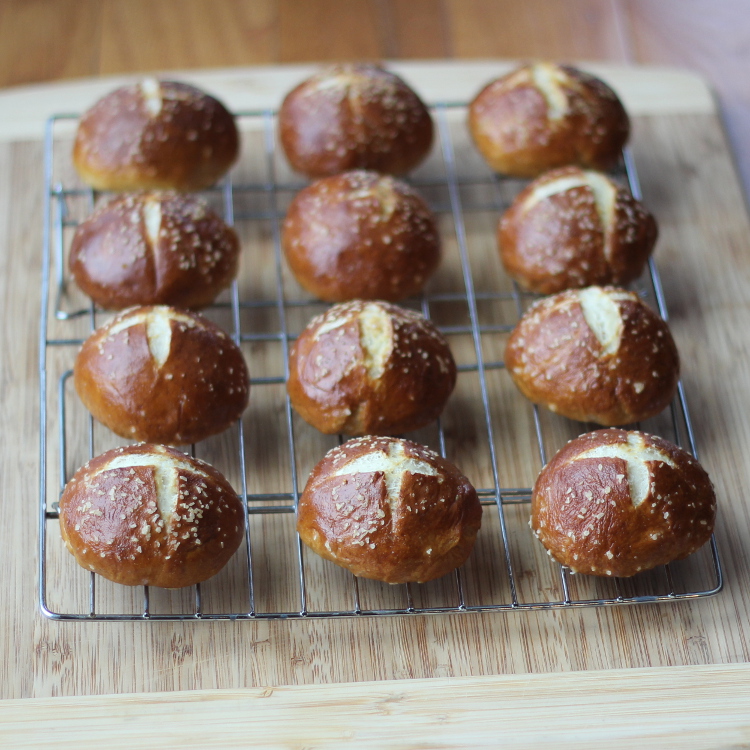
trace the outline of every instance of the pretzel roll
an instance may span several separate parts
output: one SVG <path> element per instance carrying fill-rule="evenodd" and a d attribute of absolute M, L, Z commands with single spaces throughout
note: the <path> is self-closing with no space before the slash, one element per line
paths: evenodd
<path fill-rule="evenodd" d="M 59 503 L 60 528 L 65 545 L 81 566 L 117 583 L 133 586 L 140 585 L 174 588 L 192 585 L 210 578 L 221 570 L 241 544 L 244 530 L 244 517 L 242 503 L 228 481 L 213 467 L 167 446 L 140 444 L 111 450 L 91 460 L 76 473 L 66 486 Z"/>
<path fill-rule="evenodd" d="M 404 174 L 420 164 L 430 151 L 432 144 L 432 119 L 423 102 L 402 79 L 377 65 L 358 63 L 337 65 L 320 71 L 288 93 L 279 109 L 279 134 L 282 146 L 289 162 L 296 171 L 311 177 L 323 177 L 352 169 L 372 169 L 390 174 Z"/>
<path fill-rule="evenodd" d="M 456 384 L 456 366 L 447 341 L 434 325 L 419 314 L 384 302 L 358 301 L 339 304 L 312 320 L 296 341 L 289 355 L 289 377 L 287 387 L 292 404 L 303 419 L 321 431 L 330 434 L 343 432 L 348 435 L 392 435 L 419 429 L 438 418 Z"/>
<path fill-rule="evenodd" d="M 83 115 L 78 127 L 73 150 L 73 163 L 84 182 L 100 190 L 125 191 L 156 189 L 199 190 L 210 186 L 226 173 L 238 157 L 239 137 L 233 117 L 219 101 L 194 87 L 183 83 L 146 78 L 139 83 L 122 87 L 105 96 Z"/>
<path fill-rule="evenodd" d="M 544 299 L 533 305 L 521 319 L 509 337 L 505 354 L 506 368 L 522 393 L 532 401 L 571 419 L 594 422 L 604 425 L 619 425 L 646 419 L 659 413 L 669 404 L 676 391 L 679 375 L 679 356 L 667 324 L 634 293 L 610 287 L 590 287 L 582 290 L 570 290 Z"/>
<path fill-rule="evenodd" d="M 355 299 L 381 299 L 397 301 L 419 293 L 440 261 L 440 241 L 435 219 L 427 205 L 415 190 L 402 181 L 372 172 L 354 171 L 319 180 L 301 191 L 292 201 L 284 221 L 282 243 L 288 263 L 300 285 L 320 299 L 331 302 Z"/>
<path fill-rule="evenodd" d="M 549 169 L 572 164 L 597 169 L 606 169 L 615 165 L 628 138 L 630 128 L 629 119 L 618 97 L 604 82 L 575 68 L 547 63 L 534 63 L 520 68 L 490 83 L 473 100 L 469 109 L 469 128 L 475 144 L 488 163 L 497 172 L 520 177 L 534 177 Z"/>
<path fill-rule="evenodd" d="M 551 294 L 565 289 L 608 284 L 625 285 L 640 276 L 651 253 L 657 237 L 657 225 L 652 215 L 626 190 L 602 174 L 572 166 L 551 171 L 536 179 L 521 192 L 499 222 L 498 241 L 502 262 L 509 275 L 525 288 L 541 294 Z"/>
<path fill-rule="evenodd" d="M 666 440 L 642 432 L 608 429 L 585 434 L 567 444 L 542 470 L 533 489 L 531 529 L 555 560 L 576 572 L 600 576 L 626 577 L 689 556 L 710 539 L 714 527 L 716 502 L 713 486 L 706 472 L 691 455 Z"/>
<path fill-rule="evenodd" d="M 172 192 L 151 192 L 120 196 L 104 204 L 78 226 L 72 243 L 69 260 L 70 270 L 80 288 L 103 308 L 120 309 L 136 305 L 163 304 L 192 308 L 206 307 L 232 282 L 238 271 L 239 243 L 236 233 L 199 198 Z"/>
<path fill-rule="evenodd" d="M 394 438 L 363 437 L 348 442 L 328 452 L 313 470 L 299 502 L 297 528 L 303 542 L 319 555 L 351 571 L 354 575 L 390 583 L 425 582 L 445 575 L 464 563 L 472 550 L 481 523 L 482 509 L 474 488 L 455 466 L 424 446 Z"/>
<path fill-rule="evenodd" d="M 145 306 L 126 310 L 98 329 L 85 341 L 76 359 L 74 370 L 75 387 L 81 400 L 96 419 L 122 437 L 153 442 L 181 444 L 197 442 L 224 430 L 240 417 L 249 400 L 249 376 L 241 350 L 224 331 L 200 315 L 163 306 Z"/>

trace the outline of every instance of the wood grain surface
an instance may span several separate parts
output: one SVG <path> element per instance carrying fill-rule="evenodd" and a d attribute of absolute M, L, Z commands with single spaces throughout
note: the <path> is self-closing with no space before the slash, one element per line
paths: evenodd
<path fill-rule="evenodd" d="M 0 694 L 7 698 L 345 682 L 354 681 L 745 662 L 750 659 L 750 572 L 748 568 L 749 510 L 742 491 L 750 478 L 746 457 L 750 441 L 750 428 L 741 405 L 750 402 L 749 292 L 750 286 L 749 221 L 717 115 L 705 112 L 705 96 L 695 108 L 691 97 L 679 113 L 641 111 L 635 122 L 633 146 L 647 202 L 660 220 L 661 236 L 657 259 L 665 284 L 673 329 L 684 360 L 684 376 L 702 458 L 716 484 L 720 507 L 717 534 L 726 570 L 727 589 L 715 599 L 656 606 L 547 612 L 322 621 L 184 623 L 64 623 L 47 621 L 37 612 L 35 562 L 39 416 L 36 380 L 40 258 L 42 243 L 41 144 L 34 140 L 0 142 L 0 275 L 3 319 L 0 406 L 5 429 L 0 460 L 5 498 L 0 506 L 0 539 L 4 552 L 6 584 L 0 588 Z M 258 482 L 274 481 L 275 466 L 285 458 L 274 449 L 280 394 L 269 393 L 268 401 L 255 402 L 248 416 Z M 485 69 L 438 63 L 414 68 L 429 87 L 461 79 L 467 92 L 479 88 Z M 482 263 L 489 262 L 495 216 L 478 216 L 469 231 Z M 266 283 L 267 265 L 257 263 L 258 276 L 245 277 L 248 292 Z M 485 266 L 487 283 L 503 283 L 494 263 Z M 104 588 L 107 606 L 119 605 L 122 594 Z M 451 445 L 460 451 L 466 435 L 456 426 Z M 229 445 L 220 441 L 211 448 L 220 463 Z M 525 465 L 510 445 L 508 466 Z M 542 586 L 529 566 L 525 586 Z M 75 570 L 67 585 L 74 594 L 81 583 Z M 245 237 L 248 252 L 257 252 L 252 234 Z M 246 101 L 249 93 L 237 84 L 236 96 Z M 309 441 L 310 457 L 323 443 Z M 258 157 L 252 149 L 245 153 L 251 164 Z M 246 80 L 254 80 L 259 71 L 246 71 Z M 228 105 L 237 105 L 228 86 Z M 159 606 L 174 605 L 168 595 Z M 501 397 L 498 409 L 509 408 Z"/>
<path fill-rule="evenodd" d="M 60 750 L 87 750 L 105 745 L 113 750 L 159 746 L 208 749 L 273 748 L 333 749 L 337 748 L 410 749 L 505 748 L 512 750 L 539 747 L 552 743 L 562 750 L 629 750 L 638 744 L 668 750 L 711 750 L 749 747 L 750 739 L 750 669 L 746 665 L 538 675 L 422 680 L 314 686 L 70 698 L 0 701 L 0 744 L 20 749 L 56 747 Z"/>

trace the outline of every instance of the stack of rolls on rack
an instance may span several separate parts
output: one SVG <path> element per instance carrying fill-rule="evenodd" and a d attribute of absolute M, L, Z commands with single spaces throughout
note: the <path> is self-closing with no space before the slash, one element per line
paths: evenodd
<path fill-rule="evenodd" d="M 144 442 L 99 455 L 74 474 L 59 503 L 64 543 L 83 567 L 125 585 L 184 586 L 217 574 L 241 544 L 245 527 L 243 503 L 220 472 L 170 446 L 199 442 L 223 431 L 240 418 L 248 403 L 250 379 L 242 351 L 227 333 L 195 311 L 210 306 L 237 276 L 240 246 L 236 233 L 202 199 L 188 193 L 209 188 L 229 170 L 240 152 L 235 118 L 215 99 L 187 84 L 151 79 L 111 92 L 81 117 L 72 156 L 81 178 L 98 191 L 130 191 L 104 202 L 76 229 L 68 264 L 77 284 L 100 308 L 121 311 L 86 340 L 74 364 L 74 387 L 93 416 L 120 437 Z M 458 372 L 447 339 L 429 319 L 399 304 L 421 293 L 442 259 L 438 222 L 423 197 L 401 177 L 420 165 L 432 150 L 434 128 L 428 109 L 406 82 L 378 65 L 348 64 L 322 70 L 287 94 L 278 114 L 279 140 L 291 167 L 313 181 L 290 201 L 280 240 L 287 264 L 302 290 L 333 306 L 310 321 L 289 350 L 287 389 L 290 402 L 302 419 L 323 433 L 354 436 L 317 462 L 299 499 L 296 530 L 309 549 L 358 575 L 390 583 L 424 582 L 447 574 L 466 562 L 480 530 L 482 508 L 471 482 L 444 456 L 400 436 L 437 421 L 454 391 Z M 469 128 L 476 146 L 494 171 L 532 179 L 500 220 L 497 235 L 502 262 L 509 276 L 529 292 L 555 295 L 534 303 L 507 339 L 505 367 L 524 397 L 562 416 L 614 428 L 656 416 L 667 406 L 678 388 L 679 356 L 667 324 L 634 293 L 621 288 L 640 277 L 657 241 L 656 221 L 643 205 L 602 171 L 617 164 L 631 127 L 625 109 L 607 84 L 571 67 L 537 62 L 487 85 L 469 106 Z M 695 459 L 660 438 L 637 431 L 606 429 L 583 437 L 563 449 L 542 471 L 532 492 L 532 530 L 554 559 L 574 572 L 627 577 L 693 553 L 711 536 L 716 503 L 710 480 Z"/>
<path fill-rule="evenodd" d="M 614 427 L 653 418 L 664 410 L 677 392 L 680 367 L 678 352 L 667 323 L 633 292 L 621 288 L 641 277 L 657 238 L 657 222 L 639 201 L 602 171 L 617 165 L 630 131 L 629 117 L 614 91 L 602 80 L 570 66 L 541 62 L 522 67 L 486 85 L 469 105 L 468 126 L 477 149 L 495 172 L 514 177 L 535 178 L 519 193 L 498 224 L 497 237 L 501 260 L 508 275 L 524 290 L 549 296 L 533 303 L 510 333 L 505 350 L 505 367 L 518 389 L 532 402 L 573 420 Z M 664 439 L 636 431 L 609 428 L 582 435 L 559 451 L 540 473 L 532 493 L 531 529 L 553 559 L 575 572 L 601 576 L 630 576 L 690 555 L 710 538 L 714 526 L 716 501 L 710 479 L 694 457 Z"/>
<path fill-rule="evenodd" d="M 300 286 L 319 299 L 337 304 L 309 322 L 290 350 L 287 390 L 292 404 L 301 417 L 322 432 L 361 436 L 328 453 L 316 466 L 300 499 L 297 528 L 303 542 L 320 555 L 358 575 L 392 583 L 427 581 L 450 572 L 465 562 L 473 546 L 482 516 L 475 490 L 457 468 L 427 448 L 394 436 L 426 426 L 440 416 L 456 384 L 456 367 L 447 339 L 421 314 L 394 304 L 420 293 L 440 262 L 441 249 L 437 223 L 425 200 L 408 183 L 395 177 L 413 169 L 429 154 L 433 137 L 432 121 L 426 106 L 402 79 L 378 66 L 359 64 L 326 68 L 300 84 L 286 96 L 279 113 L 280 141 L 292 168 L 315 180 L 293 198 L 283 225 L 282 244 L 287 263 Z"/>
<path fill-rule="evenodd" d="M 78 226 L 72 242 L 69 258 L 69 269 L 79 288 L 104 309 L 118 310 L 137 305 L 162 304 L 197 309 L 209 306 L 221 292 L 230 286 L 238 272 L 240 244 L 235 231 L 228 225 L 199 197 L 172 191 L 148 191 L 120 195 L 102 204 Z"/>
<path fill-rule="evenodd" d="M 574 572 L 606 577 L 628 577 L 691 555 L 708 541 L 715 527 L 716 499 L 713 486 L 706 472 L 693 456 L 664 439 L 638 431 L 606 429 L 588 433 L 568 442 L 542 470 L 533 488 L 530 527 L 551 557 Z"/>
<path fill-rule="evenodd" d="M 440 261 L 440 243 L 436 220 L 423 198 L 408 183 L 393 177 L 411 171 L 425 159 L 432 146 L 433 126 L 430 114 L 418 95 L 397 75 L 373 64 L 344 64 L 326 68 L 302 82 L 284 97 L 278 116 L 280 142 L 292 168 L 315 180 L 293 198 L 284 222 L 282 245 L 289 267 L 301 286 L 319 299 L 330 302 L 364 299 L 397 302 L 420 292 Z"/>
<path fill-rule="evenodd" d="M 147 442 L 111 451 L 92 460 L 68 482 L 60 502 L 60 521 L 66 546 L 82 566 L 118 583 L 174 588 L 198 583 L 220 571 L 241 543 L 245 529 L 243 504 L 227 480 L 215 469 L 165 445 L 194 443 L 223 431 L 240 418 L 249 400 L 249 375 L 241 350 L 224 331 L 197 313 L 164 306 L 142 306 L 125 310 L 88 336 L 75 360 L 74 382 L 77 393 L 94 418 L 122 437 Z"/>
<path fill-rule="evenodd" d="M 123 311 L 89 335 L 75 359 L 74 382 L 77 393 L 94 418 L 123 438 L 145 442 L 111 450 L 91 460 L 68 482 L 60 501 L 60 524 L 65 545 L 83 567 L 119 583 L 173 588 L 196 584 L 220 572 L 242 542 L 245 522 L 243 504 L 229 482 L 214 468 L 169 446 L 195 443 L 222 432 L 239 419 L 248 403 L 250 379 L 241 349 L 224 330 L 193 310 L 207 307 L 235 280 L 241 249 L 237 235 L 202 198 L 188 193 L 209 188 L 229 170 L 239 155 L 239 134 L 233 117 L 222 103 L 191 85 L 149 78 L 111 92 L 92 106 L 80 119 L 73 148 L 73 163 L 81 178 L 94 189 L 122 193 L 100 203 L 91 215 L 78 225 L 70 250 L 69 268 L 77 284 L 100 308 Z"/>
<path fill-rule="evenodd" d="M 121 437 L 150 442 L 177 444 L 195 443 L 225 430 L 241 416 L 248 402 L 250 383 L 247 366 L 239 346 L 220 328 L 200 314 L 165 306 L 143 306 L 126 309 L 92 333 L 80 349 L 74 365 L 74 384 L 79 397 L 95 418 Z"/>
<path fill-rule="evenodd" d="M 360 63 L 337 65 L 323 69 L 301 83 L 285 96 L 278 113 L 279 139 L 290 165 L 297 171 L 313 179 L 328 176 L 355 169 L 373 170 L 382 173 L 400 175 L 411 171 L 427 157 L 433 143 L 433 125 L 429 112 L 420 98 L 407 83 L 394 73 L 374 64 Z"/>
<path fill-rule="evenodd" d="M 667 323 L 633 292 L 611 287 L 594 287 L 558 293 L 535 302 L 516 325 L 508 338 L 505 354 L 506 369 L 521 392 L 532 401 L 571 419 L 608 426 L 620 425 L 647 419 L 660 413 L 671 401 L 676 391 L 679 377 L 679 355 Z"/>
<path fill-rule="evenodd" d="M 627 577 L 687 557 L 705 544 L 713 532 L 716 508 L 715 492 L 706 472 L 690 454 L 667 440 L 635 430 L 607 429 L 584 434 L 565 445 L 541 471 L 532 490 L 531 529 L 553 559 L 575 572 L 601 576 Z M 564 291 L 535 302 L 510 334 L 504 363 L 517 388 L 531 401 L 570 419 L 613 427 L 648 419 L 663 412 L 678 390 L 679 354 L 666 322 L 633 293 L 616 287 L 592 287 Z"/>
<path fill-rule="evenodd" d="M 223 330 L 191 310 L 207 307 L 234 281 L 238 271 L 240 244 L 236 233 L 200 198 L 187 192 L 209 188 L 229 170 L 239 155 L 239 136 L 234 117 L 219 100 L 185 83 L 149 78 L 117 89 L 96 102 L 80 119 L 73 147 L 73 163 L 82 179 L 96 189 L 122 193 L 99 205 L 76 229 L 69 256 L 69 268 L 78 286 L 104 309 L 125 311 L 92 334 L 80 350 L 73 373 L 78 393 L 97 419 L 125 438 L 179 444 L 197 442 L 225 429 L 242 414 L 248 400 L 249 376 L 241 350 Z"/>
<path fill-rule="evenodd" d="M 358 300 L 333 306 L 325 313 L 313 319 L 297 339 L 290 352 L 287 388 L 293 406 L 305 420 L 324 433 L 356 435 L 396 435 L 426 426 L 440 415 L 456 384 L 456 367 L 448 342 L 435 325 L 418 313 L 384 302 Z"/>
<path fill-rule="evenodd" d="M 615 165 L 630 132 L 628 115 L 615 93 L 603 81 L 569 66 L 539 63 L 523 66 L 484 87 L 469 106 L 469 126 L 476 145 L 493 169 L 514 176 L 537 177 L 520 192 L 500 220 L 497 233 L 501 260 L 509 276 L 526 290 L 555 296 L 535 303 L 522 317 L 508 339 L 505 360 L 507 370 L 525 397 L 564 416 L 605 425 L 620 425 L 653 417 L 665 408 L 675 394 L 679 375 L 679 357 L 667 324 L 634 294 L 620 287 L 640 277 L 650 257 L 658 234 L 655 219 L 629 192 L 598 170 Z"/>
<path fill-rule="evenodd" d="M 131 305 L 166 304 L 192 308 L 206 307 L 237 276 L 239 245 L 235 232 L 199 198 L 185 193 L 210 187 L 229 170 L 239 155 L 239 136 L 234 118 L 220 101 L 192 86 L 182 83 L 147 78 L 135 84 L 118 88 L 95 103 L 80 119 L 73 148 L 73 163 L 81 178 L 94 189 L 124 193 L 101 206 L 77 228 L 69 260 L 70 270 L 79 286 L 105 309 L 122 309 Z"/>
<path fill-rule="evenodd" d="M 283 224 L 282 245 L 288 264 L 300 286 L 324 301 L 338 302 L 356 299 L 384 300 L 397 302 L 420 292 L 440 262 L 440 241 L 436 220 L 423 198 L 411 187 L 400 179 L 370 171 L 356 170 L 317 180 L 297 194 L 290 205 Z"/>
<path fill-rule="evenodd" d="M 475 489 L 457 468 L 432 450 L 407 440 L 390 437 L 360 437 L 330 450 L 311 473 L 299 503 L 297 529 L 303 541 L 319 555 L 349 570 L 355 575 L 392 583 L 425 582 L 447 574 L 465 562 L 473 547 L 481 522 L 482 510 Z"/>
<path fill-rule="evenodd" d="M 605 170 L 616 165 L 630 133 L 629 116 L 615 92 L 603 81 L 574 67 L 546 62 L 537 62 L 519 68 L 491 82 L 476 95 L 469 106 L 468 127 L 475 144 L 489 165 L 497 172 L 516 177 L 535 177 L 550 169 L 576 164 L 588 169 Z"/>
<path fill-rule="evenodd" d="M 292 167 L 315 180 L 294 197 L 284 219 L 281 243 L 287 263 L 300 286 L 322 301 L 340 303 L 310 322 L 291 349 L 287 387 L 293 405 L 305 420 L 327 433 L 392 435 L 417 429 L 438 418 L 456 382 L 456 368 L 447 341 L 433 325 L 417 313 L 391 304 L 419 294 L 440 262 L 441 244 L 436 220 L 424 199 L 406 182 L 393 176 L 414 168 L 427 156 L 433 140 L 432 118 L 417 94 L 400 77 L 375 65 L 359 64 L 328 67 L 302 82 L 285 97 L 279 112 L 279 138 Z"/>
<path fill-rule="evenodd" d="M 99 100 L 83 115 L 79 123 L 73 149 L 73 164 L 83 180 L 96 189 L 119 192 L 161 189 L 185 191 L 195 191 L 210 187 L 229 170 L 238 157 L 240 140 L 234 117 L 220 101 L 195 87 L 184 83 L 147 78 L 139 82 L 119 88 Z"/>
<path fill-rule="evenodd" d="M 230 484 L 216 469 L 173 448 L 145 443 L 110 450 L 94 458 L 78 470 L 67 484 L 60 499 L 59 514 L 62 537 L 67 548 L 82 567 L 117 583 L 174 588 L 197 584 L 218 573 L 241 545 L 244 534 L 244 506 Z"/>
<path fill-rule="evenodd" d="M 549 171 L 533 181 L 520 192 L 499 222 L 497 236 L 501 260 L 506 271 L 523 289 L 542 294 L 551 294 L 568 289 L 597 285 L 626 285 L 640 277 L 653 250 L 658 234 L 656 221 L 639 200 L 603 173 L 569 166 Z"/>
<path fill-rule="evenodd" d="M 628 115 L 614 91 L 604 81 L 572 67 L 541 62 L 522 67 L 488 84 L 476 95 L 469 107 L 469 129 L 479 151 L 493 170 L 509 176 L 535 178 L 516 198 L 499 222 L 497 236 L 501 259 L 507 273 L 524 288 L 543 295 L 592 285 L 626 285 L 641 276 L 658 236 L 655 219 L 636 198 L 601 171 L 617 165 L 631 130 Z"/>

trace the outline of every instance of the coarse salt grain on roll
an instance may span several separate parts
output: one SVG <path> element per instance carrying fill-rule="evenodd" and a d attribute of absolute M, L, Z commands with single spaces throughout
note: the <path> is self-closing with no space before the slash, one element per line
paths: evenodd
<path fill-rule="evenodd" d="M 705 544 L 712 534 L 715 522 L 716 500 L 712 484 L 705 471 L 691 455 L 664 439 L 636 431 L 608 429 L 589 433 L 569 442 L 544 468 L 537 479 L 532 496 L 531 529 L 552 557 L 575 572 L 600 576 L 628 577 L 657 566 L 687 557 Z"/>
<path fill-rule="evenodd" d="M 404 174 L 418 165 L 429 154 L 433 137 L 433 126 L 429 112 L 417 95 L 400 77 L 376 65 L 361 63 L 337 65 L 320 71 L 300 84 L 285 97 L 278 115 L 280 141 L 290 163 L 295 170 L 312 178 L 322 177 L 353 169 L 367 169 L 393 174 Z"/>
<path fill-rule="evenodd" d="M 570 66 L 541 62 L 522 67 L 488 84 L 472 101 L 469 110 L 469 129 L 477 148 L 492 168 L 500 173 L 521 177 L 534 177 L 552 168 L 573 164 L 595 169 L 608 169 L 616 164 L 629 135 L 630 127 L 629 118 L 616 94 L 604 82 L 593 76 Z"/>
<path fill-rule="evenodd" d="M 74 384 L 79 397 L 95 418 L 120 436 L 152 442 L 183 444 L 197 442 L 226 429 L 241 416 L 248 402 L 249 392 L 249 375 L 241 350 L 224 331 L 201 315 L 164 306 L 145 306 L 126 310 L 98 329 L 84 343 L 74 364 Z"/>
<path fill-rule="evenodd" d="M 543 294 L 551 294 L 565 289 L 607 284 L 626 285 L 641 275 L 656 242 L 657 228 L 654 218 L 629 192 L 601 173 L 572 166 L 550 171 L 535 180 L 520 193 L 503 216 L 498 227 L 498 243 L 503 264 L 508 274 L 526 289 Z"/>
<path fill-rule="evenodd" d="M 198 197 L 172 192 L 147 192 L 120 196 L 102 205 L 77 227 L 71 246 L 69 266 L 78 286 L 99 305 L 107 309 L 121 309 L 137 305 L 162 304 L 198 309 L 211 304 L 221 291 L 228 287 L 237 274 L 240 247 L 236 233 Z"/>
<path fill-rule="evenodd" d="M 482 509 L 473 487 L 455 466 L 428 448 L 406 440 L 378 437 L 363 437 L 348 442 L 330 451 L 314 468 L 299 502 L 297 528 L 303 542 L 319 555 L 351 571 L 354 575 L 390 583 L 425 582 L 445 575 L 464 563 L 472 550 L 481 523 Z"/>
<path fill-rule="evenodd" d="M 655 416 L 667 406 L 676 392 L 679 376 L 679 356 L 667 324 L 633 292 L 615 288 L 595 286 L 580 290 L 569 290 L 541 300 L 530 307 L 511 333 L 505 350 L 505 365 L 515 384 L 528 399 L 561 415 L 580 421 L 590 421 L 607 426 L 627 424 Z"/>
<path fill-rule="evenodd" d="M 244 531 L 244 514 L 241 501 L 228 481 L 213 467 L 167 446 L 140 444 L 111 450 L 93 459 L 76 472 L 65 488 L 59 502 L 59 518 L 62 537 L 67 548 L 82 567 L 119 584 L 179 588 L 204 581 L 220 571 L 241 544 Z"/>
<path fill-rule="evenodd" d="M 433 421 L 440 415 L 456 383 L 456 367 L 447 341 L 435 326 L 418 313 L 383 302 L 354 301 L 333 306 L 324 314 L 313 319 L 297 339 L 290 352 L 287 388 L 294 408 L 306 421 L 325 433 L 343 433 L 351 435 L 380 434 L 398 434 L 420 428 Z"/>
<path fill-rule="evenodd" d="M 84 182 L 99 190 L 130 191 L 153 189 L 198 190 L 211 186 L 230 169 L 239 154 L 239 137 L 234 118 L 221 102 L 195 87 L 184 83 L 146 78 L 138 83 L 118 88 L 95 103 L 82 117 L 78 126 L 73 151 L 73 164 Z"/>

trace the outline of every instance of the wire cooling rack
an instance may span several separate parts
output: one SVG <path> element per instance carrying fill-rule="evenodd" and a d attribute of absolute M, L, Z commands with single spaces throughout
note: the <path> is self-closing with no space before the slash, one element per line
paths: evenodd
<path fill-rule="evenodd" d="M 439 423 L 409 437 L 428 444 L 458 464 L 478 488 L 485 515 L 475 551 L 465 566 L 435 583 L 392 586 L 355 577 L 305 549 L 294 529 L 295 506 L 307 472 L 336 440 L 319 434 L 295 416 L 284 391 L 288 346 L 309 319 L 325 307 L 307 296 L 288 274 L 280 249 L 280 225 L 288 201 L 301 186 L 278 152 L 274 111 L 238 113 L 244 144 L 240 164 L 224 182 L 204 195 L 240 233 L 245 255 L 240 279 L 206 314 L 230 331 L 249 361 L 252 383 L 250 409 L 235 429 L 190 448 L 225 473 L 245 499 L 246 533 L 242 547 L 222 573 L 199 586 L 176 591 L 118 586 L 80 568 L 63 548 L 57 520 L 57 499 L 73 471 L 92 456 L 123 443 L 84 412 L 71 387 L 71 368 L 79 345 L 107 316 L 80 295 L 66 274 L 66 249 L 77 223 L 91 211 L 98 196 L 79 182 L 69 162 L 74 115 L 57 115 L 48 122 L 45 139 L 43 294 L 40 337 L 41 454 L 39 539 L 39 599 L 43 614 L 57 620 L 183 620 L 316 618 L 564 608 L 662 602 L 713 595 L 722 589 L 722 572 L 715 539 L 689 558 L 626 580 L 576 576 L 549 559 L 527 529 L 531 486 L 546 458 L 571 437 L 594 426 L 583 426 L 535 408 L 518 394 L 503 369 L 504 340 L 532 299 L 503 276 L 494 245 L 494 225 L 523 183 L 491 174 L 465 140 L 465 106 L 448 104 L 433 107 L 438 141 L 428 162 L 411 177 L 439 217 L 444 247 L 444 263 L 422 297 L 405 303 L 433 319 L 449 338 L 458 362 L 459 384 Z M 697 453 L 682 384 L 666 414 L 639 426 Z M 652 260 L 647 276 L 633 287 L 666 318 L 667 313 L 658 273 Z M 639 198 L 640 190 L 632 155 L 626 150 L 616 175 Z"/>

